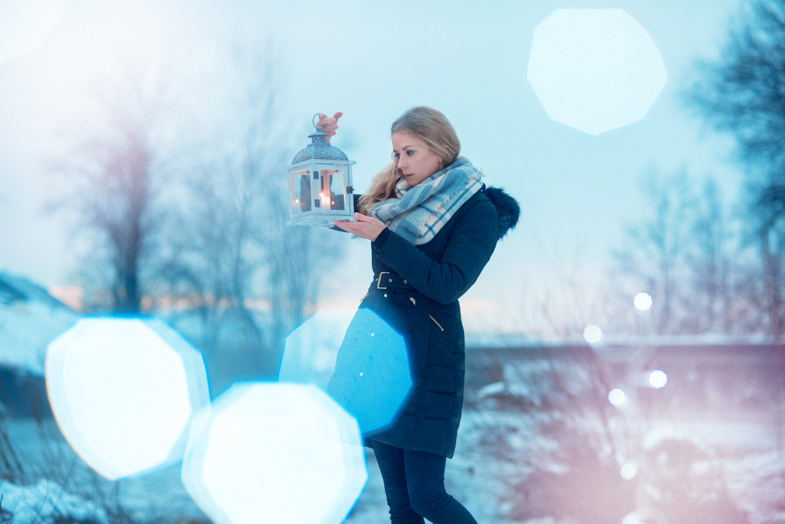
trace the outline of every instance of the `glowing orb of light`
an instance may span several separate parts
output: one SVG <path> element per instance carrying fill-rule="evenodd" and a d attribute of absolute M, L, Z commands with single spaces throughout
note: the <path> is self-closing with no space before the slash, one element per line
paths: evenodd
<path fill-rule="evenodd" d="M 381 430 L 393 423 L 401 406 L 410 392 L 412 382 L 406 345 L 402 336 L 369 309 L 362 308 L 357 311 L 347 329 L 336 358 L 334 372 L 325 391 L 352 416 L 356 418 L 362 433 Z"/>
<path fill-rule="evenodd" d="M 198 506 L 214 521 L 220 524 L 252 524 L 271 522 L 295 522 L 299 524 L 342 522 L 359 496 L 368 478 L 364 452 L 357 422 L 322 391 L 312 385 L 252 382 L 238 382 L 195 416 L 191 428 L 181 474 L 183 484 Z"/>
<path fill-rule="evenodd" d="M 14 58 L 33 51 L 43 44 L 50 34 L 59 20 L 65 5 L 65 0 L 12 0 L 0 2 L 0 62 Z"/>
<path fill-rule="evenodd" d="M 633 462 L 627 462 L 620 468 L 620 475 L 623 479 L 628 481 L 633 479 L 637 474 L 638 470 L 638 466 Z"/>
<path fill-rule="evenodd" d="M 45 368 L 46 383 L 49 400 L 58 425 L 69 443 L 87 464 L 100 474 L 111 480 L 142 473 L 177 462 L 182 458 L 191 414 L 209 404 L 209 389 L 202 355 L 176 332 L 159 320 L 126 318 L 85 318 L 54 340 L 47 349 Z"/>
<path fill-rule="evenodd" d="M 626 394 L 621 389 L 615 388 L 609 392 L 608 399 L 611 404 L 615 406 L 621 406 L 626 400 Z"/>
<path fill-rule="evenodd" d="M 621 9 L 558 9 L 535 28 L 528 68 L 528 78 L 544 108 L 552 119 L 584 132 L 595 135 L 636 122 L 644 117 L 666 83 L 667 75 L 663 61 L 651 37 L 631 16 Z"/>
<path fill-rule="evenodd" d="M 621 524 L 644 524 L 646 523 L 638 513 L 639 512 L 633 512 L 628 514 L 622 519 Z"/>
<path fill-rule="evenodd" d="M 320 310 L 291 333 L 287 338 L 279 372 L 279 382 L 313 384 L 325 391 L 334 372 L 337 355 L 349 325 L 357 310 L 348 308 L 326 308 Z"/>
<path fill-rule="evenodd" d="M 666 373 L 661 370 L 655 370 L 650 373 L 649 378 L 649 383 L 652 387 L 657 389 L 662 388 L 667 384 L 668 378 Z"/>
<path fill-rule="evenodd" d="M 633 303 L 636 309 L 640 311 L 646 311 L 650 309 L 653 303 L 652 297 L 646 292 L 642 292 L 637 294 L 636 294 L 633 300 Z"/>
<path fill-rule="evenodd" d="M 585 328 L 583 332 L 583 336 L 587 343 L 592 344 L 599 343 L 603 336 L 602 329 L 595 325 L 590 325 Z"/>

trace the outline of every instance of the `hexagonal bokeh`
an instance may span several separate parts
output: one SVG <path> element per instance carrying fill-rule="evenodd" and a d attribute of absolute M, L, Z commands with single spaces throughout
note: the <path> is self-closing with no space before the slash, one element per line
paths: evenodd
<path fill-rule="evenodd" d="M 544 108 L 552 119 L 582 131 L 595 135 L 636 122 L 645 116 L 666 83 L 667 75 L 664 64 L 655 44 L 643 27 L 622 9 L 558 9 L 541 23 L 535 30 L 528 68 L 528 78 Z"/>
<path fill-rule="evenodd" d="M 179 461 L 183 456 L 189 423 L 193 413 L 209 404 L 209 392 L 203 356 L 176 332 L 159 320 L 126 318 L 85 318 L 54 340 L 47 349 L 45 373 L 48 396 L 58 425 L 71 446 L 89 466 L 105 477 L 113 480 L 150 471 Z"/>
<path fill-rule="evenodd" d="M 197 504 L 211 519 L 220 524 L 256 524 L 262 522 L 294 522 L 301 524 L 342 522 L 357 500 L 368 478 L 366 463 L 357 422 L 322 391 L 311 385 L 255 382 L 237 382 L 194 418 L 183 463 L 181 478 L 186 489 Z"/>
<path fill-rule="evenodd" d="M 312 384 L 325 391 L 334 372 L 338 350 L 345 336 L 348 327 L 357 310 L 348 308 L 322 308 L 290 334 L 287 338 L 279 372 L 279 382 Z"/>
<path fill-rule="evenodd" d="M 363 433 L 380 430 L 393 422 L 400 407 L 410 391 L 412 384 L 405 341 L 398 333 L 371 310 L 363 308 L 356 310 L 322 310 L 309 319 L 288 337 L 279 375 L 279 382 L 310 383 L 322 388 L 351 415 L 356 418 Z"/>
<path fill-rule="evenodd" d="M 0 62 L 20 56 L 33 51 L 44 43 L 58 22 L 64 9 L 65 0 L 26 0 L 22 1 L 0 2 Z"/>

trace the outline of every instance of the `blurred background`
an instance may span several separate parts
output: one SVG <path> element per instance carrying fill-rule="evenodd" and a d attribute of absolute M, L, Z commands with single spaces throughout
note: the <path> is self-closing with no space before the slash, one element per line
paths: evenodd
<path fill-rule="evenodd" d="M 52 426 L 43 380 L 45 346 L 84 314 L 158 315 L 203 352 L 214 397 L 238 379 L 275 379 L 287 335 L 321 307 L 356 307 L 372 278 L 368 243 L 322 228 L 287 227 L 287 164 L 308 142 L 313 114 L 343 112 L 333 143 L 354 160 L 354 186 L 360 193 L 391 159 L 389 125 L 408 108 L 424 104 L 443 111 L 457 129 L 465 155 L 486 174 L 485 184 L 503 187 L 521 203 L 522 221 L 501 243 L 475 286 L 461 300 L 468 349 L 466 410 L 456 460 L 450 461 L 447 483 L 483 523 L 785 523 L 785 446 L 783 442 L 785 273 L 785 0 L 604 1 L 378 2 L 157 1 L 37 0 L 0 5 L 0 480 L 26 487 L 50 478 L 70 494 L 104 509 L 68 514 L 62 502 L 50 521 L 168 522 L 204 520 L 172 472 L 112 484 L 89 473 Z M 649 37 L 666 75 L 640 119 L 593 135 L 554 119 L 532 77 L 534 35 L 557 9 L 623 9 Z M 380 480 L 372 478 L 348 522 L 377 522 L 386 514 Z M 0 522 L 12 521 L 14 511 L 0 501 Z M 628 50 L 638 44 L 620 37 L 610 46 Z M 660 66 L 641 62 L 644 72 Z"/>

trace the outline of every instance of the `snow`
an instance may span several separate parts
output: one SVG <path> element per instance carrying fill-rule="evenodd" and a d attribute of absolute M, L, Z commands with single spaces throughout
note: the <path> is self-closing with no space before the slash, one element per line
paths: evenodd
<path fill-rule="evenodd" d="M 0 481 L 1 510 L 14 514 L 10 524 L 31 523 L 35 521 L 46 522 L 67 515 L 71 521 L 80 520 L 88 520 L 97 524 L 109 524 L 105 511 L 94 504 L 80 497 L 67 493 L 58 484 L 42 478 L 37 484 L 30 486 L 18 486 L 8 482 Z"/>
<path fill-rule="evenodd" d="M 686 337 L 645 337 L 614 339 L 610 335 L 603 346 L 591 349 L 577 339 L 574 347 L 527 339 L 523 334 L 467 334 L 467 377 L 466 402 L 455 457 L 447 462 L 446 490 L 468 508 L 479 522 L 494 524 L 567 524 L 565 520 L 540 515 L 526 521 L 510 517 L 527 494 L 514 491 L 531 474 L 554 466 L 547 461 L 561 446 L 559 435 L 543 432 L 543 419 L 558 420 L 571 414 L 558 409 L 558 396 L 570 395 L 580 401 L 584 385 L 594 377 L 594 371 L 569 355 L 594 351 L 599 363 L 606 361 L 633 374 L 615 376 L 631 380 L 640 365 L 648 378 L 648 360 L 635 359 L 637 349 L 677 347 L 680 358 L 708 358 L 705 350 L 694 353 L 688 348 L 721 350 L 734 356 L 732 360 L 697 360 L 668 371 L 668 385 L 656 394 L 681 391 L 659 416 L 649 416 L 634 405 L 618 413 L 630 429 L 642 429 L 636 446 L 645 452 L 668 440 L 692 442 L 711 457 L 711 466 L 719 470 L 732 502 L 749 514 L 751 524 L 785 522 L 780 500 L 783 489 L 783 451 L 779 450 L 778 415 L 774 410 L 783 408 L 767 394 L 771 386 L 764 375 L 770 351 L 734 351 L 733 344 L 744 346 L 771 344 L 770 340 L 746 337 L 734 339 L 714 334 Z M 96 476 L 70 448 L 51 419 L 54 437 L 44 437 L 31 419 L 0 420 L 31 478 L 29 485 L 0 480 L 0 523 L 14 513 L 9 523 L 30 523 L 36 514 L 43 523 L 67 512 L 69 522 L 81 519 L 108 522 L 107 511 L 119 505 L 139 523 L 209 522 L 182 485 L 179 463 L 143 476 L 112 482 Z M 77 321 L 80 316 L 47 295 L 43 288 L 23 279 L 0 272 L 0 364 L 42 376 L 47 344 Z M 385 522 L 388 516 L 382 480 L 372 451 L 366 449 L 369 480 L 345 523 L 366 524 Z M 551 372 L 560 372 L 562 379 L 558 389 L 546 379 Z M 710 376 L 729 387 L 719 389 L 704 381 Z M 652 465 L 637 461 L 641 478 Z M 731 366 L 733 383 L 717 366 Z M 594 408 L 588 403 L 570 408 L 580 411 Z M 68 478 L 53 474 L 67 470 Z"/>
<path fill-rule="evenodd" d="M 71 327 L 81 316 L 53 298 L 42 288 L 25 279 L 0 272 L 0 365 L 15 367 L 36 375 L 43 376 L 46 351 L 47 345 L 60 334 Z"/>

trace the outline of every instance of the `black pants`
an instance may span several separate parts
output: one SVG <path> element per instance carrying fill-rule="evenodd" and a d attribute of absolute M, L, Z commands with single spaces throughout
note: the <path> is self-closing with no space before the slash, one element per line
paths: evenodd
<path fill-rule="evenodd" d="M 477 522 L 465 508 L 445 491 L 444 480 L 446 457 L 426 452 L 406 450 L 372 440 L 371 441 L 384 482 L 386 497 L 390 509 L 391 523 L 396 524 L 424 524 L 424 517 L 434 524 L 477 524 Z"/>

